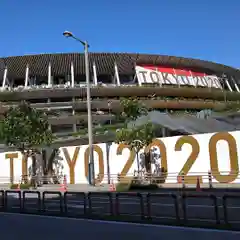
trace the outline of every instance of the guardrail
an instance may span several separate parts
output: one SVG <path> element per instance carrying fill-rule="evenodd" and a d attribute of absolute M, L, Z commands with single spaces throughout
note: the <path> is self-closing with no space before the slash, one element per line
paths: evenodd
<path fill-rule="evenodd" d="M 59 216 L 80 218 L 101 219 L 120 221 L 126 221 L 146 223 L 163 224 L 178 226 L 215 227 L 223 229 L 231 229 L 240 230 L 240 194 L 226 194 L 219 196 L 213 194 L 201 193 L 184 193 L 179 194 L 167 193 L 131 193 L 91 192 L 87 193 L 79 192 L 67 192 L 63 193 L 54 191 L 26 191 L 0 190 L 0 211 L 5 212 L 22 213 Z"/>
<path fill-rule="evenodd" d="M 213 171 L 203 172 L 191 172 L 191 174 L 187 174 L 174 172 L 167 172 L 167 183 L 166 180 L 166 173 L 164 172 L 159 175 L 153 174 L 149 174 L 145 172 L 141 171 L 133 171 L 135 172 L 129 173 L 125 176 L 123 176 L 120 174 L 96 174 L 95 180 L 96 184 L 110 184 L 111 182 L 118 183 L 141 182 L 148 181 L 146 182 L 156 183 L 160 185 L 169 186 L 178 184 L 181 188 L 187 187 L 190 185 L 197 185 L 197 178 L 199 178 L 200 184 L 210 188 L 214 186 L 219 186 L 217 187 L 225 186 L 229 186 L 230 188 L 240 186 L 240 177 L 238 172 L 231 171 L 231 174 L 227 171 L 211 172 Z M 70 175 L 39 176 L 22 175 L 20 176 L 14 176 L 13 178 L 7 177 L 0 177 L 0 182 L 6 184 L 13 182 L 14 183 L 19 183 L 30 182 L 31 179 L 34 179 L 41 185 L 45 183 L 52 184 L 60 184 L 63 180 L 65 176 L 69 184 Z M 227 175 L 230 178 L 237 176 L 235 180 L 231 182 L 225 180 L 222 184 L 216 180 L 216 177 L 223 176 Z M 78 182 L 75 184 L 87 184 L 87 179 L 86 181 L 82 180 L 82 182 Z"/>

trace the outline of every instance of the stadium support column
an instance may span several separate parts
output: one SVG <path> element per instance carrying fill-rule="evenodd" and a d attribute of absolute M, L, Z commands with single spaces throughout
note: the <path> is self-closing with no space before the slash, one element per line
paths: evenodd
<path fill-rule="evenodd" d="M 7 74 L 8 70 L 7 67 L 5 67 L 3 77 L 2 87 L 4 90 L 5 84 L 6 86 Z"/>
<path fill-rule="evenodd" d="M 25 74 L 25 82 L 24 87 L 26 88 L 28 86 L 29 76 L 29 66 L 27 63 Z"/>
<path fill-rule="evenodd" d="M 232 92 L 233 91 L 230 85 L 228 80 L 226 78 L 226 83 L 229 90 L 230 91 Z"/>
<path fill-rule="evenodd" d="M 225 74 L 222 75 L 223 83 L 226 83 L 226 85 L 228 89 L 228 90 L 232 92 L 233 91 L 230 85 L 228 80 L 228 76 Z"/>
<path fill-rule="evenodd" d="M 235 88 L 237 92 L 240 92 L 239 88 L 236 81 L 235 81 L 234 77 L 231 77 L 232 80 L 234 84 Z"/>
<path fill-rule="evenodd" d="M 120 86 L 120 81 L 118 69 L 117 63 L 115 61 L 114 67 L 115 73 L 115 77 L 117 81 L 117 86 Z"/>
<path fill-rule="evenodd" d="M 161 128 L 162 132 L 162 137 L 167 137 L 166 134 L 166 128 L 164 127 Z"/>
<path fill-rule="evenodd" d="M 93 78 L 94 84 L 96 87 L 98 83 L 97 78 L 97 71 L 95 61 L 93 64 Z"/>
<path fill-rule="evenodd" d="M 48 87 L 52 86 L 52 80 L 51 67 L 51 63 L 49 63 L 48 68 Z"/>
<path fill-rule="evenodd" d="M 74 74 L 74 65 L 72 61 L 71 64 L 71 86 L 73 89 L 75 85 Z M 72 116 L 75 116 L 74 104 L 75 102 L 75 97 L 73 97 L 72 100 Z M 73 125 L 73 132 L 77 132 L 77 127 L 75 122 Z"/>
<path fill-rule="evenodd" d="M 75 85 L 74 72 L 74 65 L 72 61 L 71 64 L 71 86 L 73 89 Z"/>
<path fill-rule="evenodd" d="M 174 67 L 173 69 L 174 75 L 176 79 L 176 81 L 178 85 L 179 89 L 181 87 L 178 79 L 178 74 L 177 76 L 176 71 Z M 161 87 L 161 80 L 159 83 Z M 156 70 L 157 72 L 157 69 Z"/>
<path fill-rule="evenodd" d="M 51 64 L 49 61 L 48 70 L 48 87 L 51 87 L 52 85 L 52 77 L 51 68 Z M 51 100 L 49 97 L 47 100 L 48 104 L 50 104 Z M 49 130 L 51 130 L 51 126 L 49 123 Z M 48 111 L 50 111 L 50 108 L 48 108 Z"/>

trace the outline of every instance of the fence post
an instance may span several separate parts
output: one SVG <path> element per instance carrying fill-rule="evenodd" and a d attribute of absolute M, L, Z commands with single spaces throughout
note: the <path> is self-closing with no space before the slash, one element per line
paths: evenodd
<path fill-rule="evenodd" d="M 208 174 L 209 188 L 213 188 L 212 179 L 212 172 L 210 171 L 209 170 Z"/>
<path fill-rule="evenodd" d="M 222 199 L 223 203 L 224 218 L 224 221 L 226 225 L 229 225 L 228 215 L 227 204 L 227 195 L 224 195 Z"/>
<path fill-rule="evenodd" d="M 120 184 L 120 182 L 121 178 L 120 180 L 121 177 L 119 173 L 117 175 L 117 179 Z"/>
<path fill-rule="evenodd" d="M 0 209 L 4 210 L 2 209 L 4 209 L 5 201 L 5 195 L 4 190 L 0 190 Z"/>
<path fill-rule="evenodd" d="M 187 208 L 186 197 L 186 193 L 183 193 L 181 197 L 182 211 L 183 219 L 183 223 L 186 224 L 187 222 Z"/>
<path fill-rule="evenodd" d="M 181 175 L 182 184 L 182 188 L 185 188 L 186 187 L 185 182 L 184 172 L 182 172 Z"/>

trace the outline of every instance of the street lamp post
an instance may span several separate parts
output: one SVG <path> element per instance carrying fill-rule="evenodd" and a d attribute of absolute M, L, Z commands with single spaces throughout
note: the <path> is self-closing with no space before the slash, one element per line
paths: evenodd
<path fill-rule="evenodd" d="M 94 162 L 93 143 L 92 124 L 91 102 L 90 82 L 89 66 L 88 51 L 89 46 L 87 41 L 83 41 L 80 39 L 74 36 L 73 33 L 69 32 L 70 31 L 66 31 L 62 34 L 66 37 L 70 37 L 81 43 L 84 47 L 85 68 L 86 79 L 87 91 L 87 103 L 88 123 L 88 132 L 89 152 L 89 172 L 90 184 L 95 185 L 95 179 Z"/>

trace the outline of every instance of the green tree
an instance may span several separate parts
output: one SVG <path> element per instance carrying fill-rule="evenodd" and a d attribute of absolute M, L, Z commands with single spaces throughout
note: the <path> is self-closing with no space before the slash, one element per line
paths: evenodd
<path fill-rule="evenodd" d="M 3 117 L 0 122 L 0 139 L 2 143 L 9 147 L 12 147 L 19 151 L 23 154 L 25 161 L 28 157 L 32 157 L 32 174 L 36 177 L 36 154 L 42 153 L 39 149 L 51 144 L 53 140 L 53 136 L 51 130 L 49 130 L 49 126 L 47 116 L 45 112 L 32 108 L 29 104 L 25 102 L 21 102 L 20 104 L 14 107 L 10 107 L 5 113 Z M 35 182 L 35 178 L 33 177 L 33 182 Z"/>
<path fill-rule="evenodd" d="M 142 102 L 135 98 L 131 98 L 127 99 L 121 99 L 120 103 L 121 107 L 122 114 L 121 115 L 125 123 L 123 128 L 119 129 L 116 133 L 116 137 L 115 142 L 118 143 L 123 143 L 129 146 L 130 148 L 135 150 L 137 154 L 137 161 L 138 159 L 138 154 L 141 149 L 149 145 L 155 137 L 155 129 L 153 124 L 149 122 L 139 125 L 134 124 L 138 117 L 148 114 L 149 110 Z M 145 158 L 145 167 L 147 172 L 151 172 L 151 161 L 150 152 L 144 152 Z M 128 123 L 132 122 L 132 124 Z"/>
<path fill-rule="evenodd" d="M 148 107 L 136 98 L 124 98 L 120 99 L 120 106 L 122 111 L 121 116 L 125 123 L 127 123 L 132 120 L 133 121 L 134 121 L 139 117 L 143 115 L 147 115 L 149 110 Z"/>

